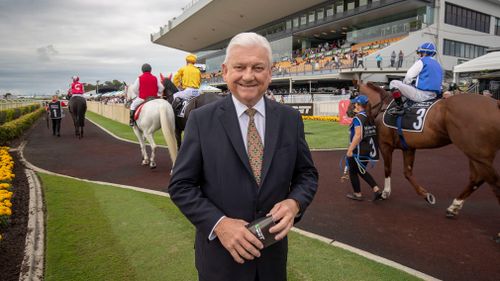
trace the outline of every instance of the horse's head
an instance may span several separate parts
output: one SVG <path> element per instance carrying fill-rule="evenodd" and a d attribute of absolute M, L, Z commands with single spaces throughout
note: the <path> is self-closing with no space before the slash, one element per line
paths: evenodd
<path fill-rule="evenodd" d="M 162 85 L 164 86 L 163 94 L 163 98 L 167 100 L 168 102 L 172 104 L 173 100 L 173 94 L 179 91 L 172 81 L 170 79 L 166 78 L 165 77 L 162 81 Z"/>
<path fill-rule="evenodd" d="M 125 85 L 124 88 L 124 93 L 125 95 L 127 100 L 131 100 L 137 97 L 136 96 L 136 95 L 132 88 L 127 85 Z"/>
<path fill-rule="evenodd" d="M 359 90 L 360 94 L 368 97 L 371 110 L 371 114 L 373 118 L 375 118 L 386 109 L 388 105 L 392 99 L 390 94 L 383 89 L 376 85 L 370 82 L 365 84 L 361 83 L 359 85 Z M 351 108 L 353 105 L 348 106 Z"/>

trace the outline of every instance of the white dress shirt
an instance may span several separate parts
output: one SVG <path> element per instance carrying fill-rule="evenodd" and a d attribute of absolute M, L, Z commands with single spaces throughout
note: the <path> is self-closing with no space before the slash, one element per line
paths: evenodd
<path fill-rule="evenodd" d="M 248 108 L 248 107 L 235 98 L 233 95 L 231 95 L 236 111 L 245 148 L 248 153 L 247 142 L 247 134 L 248 130 L 249 116 L 245 112 Z M 265 106 L 264 97 L 262 97 L 253 108 L 257 111 L 254 117 L 256 128 L 259 134 L 262 141 L 263 146 L 265 147 L 265 113 Z M 217 237 L 214 232 L 215 228 L 225 216 L 222 216 L 217 222 L 212 229 L 209 235 L 209 240 L 213 240 Z"/>

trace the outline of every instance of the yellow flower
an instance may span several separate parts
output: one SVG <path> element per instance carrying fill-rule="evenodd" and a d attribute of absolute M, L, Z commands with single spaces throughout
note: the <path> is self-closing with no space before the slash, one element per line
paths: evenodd
<path fill-rule="evenodd" d="M 3 202 L 5 206 L 11 208 L 12 206 L 12 202 L 11 204 L 10 200 L 6 200 Z"/>

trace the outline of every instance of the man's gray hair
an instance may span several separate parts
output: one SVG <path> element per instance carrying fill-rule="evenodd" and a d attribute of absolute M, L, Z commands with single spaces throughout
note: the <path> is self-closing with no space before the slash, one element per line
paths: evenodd
<path fill-rule="evenodd" d="M 256 33 L 252 32 L 244 32 L 236 35 L 232 38 L 226 50 L 226 55 L 223 63 L 226 64 L 228 60 L 229 55 L 232 49 L 236 46 L 246 47 L 259 46 L 265 49 L 268 56 L 269 66 L 272 66 L 272 52 L 270 44 L 266 38 Z"/>

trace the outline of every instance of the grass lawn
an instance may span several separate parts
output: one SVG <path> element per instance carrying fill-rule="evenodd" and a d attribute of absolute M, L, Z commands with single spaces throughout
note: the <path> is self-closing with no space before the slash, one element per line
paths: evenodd
<path fill-rule="evenodd" d="M 175 280 L 196 280 L 197 276 L 194 264 L 194 228 L 181 214 L 168 198 L 104 185 L 100 185 L 44 174 L 39 174 L 42 181 L 47 210 L 46 272 L 45 280 Z M 318 280 L 419 280 L 403 272 L 374 262 L 341 249 L 335 248 L 318 241 L 292 233 L 289 239 L 289 281 Z"/>
<path fill-rule="evenodd" d="M 336 122 L 304 120 L 306 139 L 311 149 L 321 149 L 344 148 L 348 147 L 348 127 L 341 125 Z M 137 139 L 130 126 L 122 124 L 92 112 L 87 111 L 86 116 L 87 118 L 99 124 L 116 135 L 128 140 L 137 141 Z M 155 142 L 158 144 L 166 145 L 160 130 L 155 133 Z"/>

